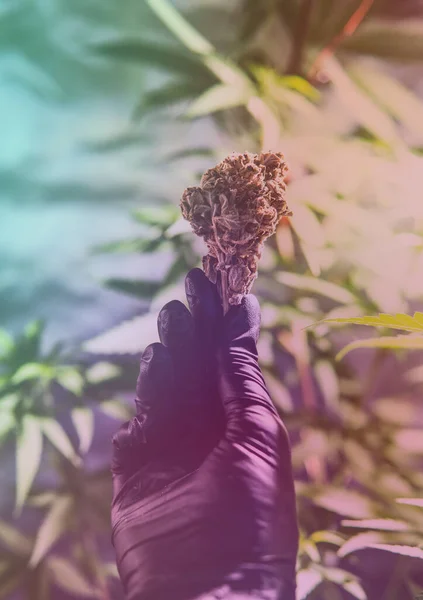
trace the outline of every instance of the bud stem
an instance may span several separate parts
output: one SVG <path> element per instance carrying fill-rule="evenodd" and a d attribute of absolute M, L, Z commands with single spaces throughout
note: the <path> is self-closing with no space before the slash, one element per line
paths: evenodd
<path fill-rule="evenodd" d="M 229 305 L 228 298 L 228 274 L 226 270 L 222 270 L 221 272 L 220 270 L 221 282 L 221 291 L 223 310 L 223 314 L 225 315 L 228 311 L 230 307 Z"/>

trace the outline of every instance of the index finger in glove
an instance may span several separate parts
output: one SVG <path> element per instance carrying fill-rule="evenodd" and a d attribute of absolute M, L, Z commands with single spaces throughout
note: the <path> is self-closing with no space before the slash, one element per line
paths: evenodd
<path fill-rule="evenodd" d="M 219 377 L 219 388 L 227 420 L 227 436 L 238 440 L 242 438 L 254 436 L 262 438 L 264 433 L 277 435 L 280 429 L 281 421 L 269 395 L 258 361 L 257 343 L 260 329 L 260 307 L 256 297 L 249 293 L 242 301 L 240 305 L 231 307 L 223 321 L 223 333 L 218 355 Z"/>
<path fill-rule="evenodd" d="M 112 471 L 114 475 L 115 487 L 120 488 L 130 476 L 160 452 L 160 448 L 170 444 L 169 435 L 169 423 L 172 418 L 172 401 L 173 379 L 174 375 L 172 361 L 168 351 L 161 343 L 154 343 L 146 347 L 141 359 L 139 376 L 137 382 L 137 393 L 135 401 L 137 413 L 131 420 L 123 425 L 115 435 L 113 439 L 113 448 Z"/>

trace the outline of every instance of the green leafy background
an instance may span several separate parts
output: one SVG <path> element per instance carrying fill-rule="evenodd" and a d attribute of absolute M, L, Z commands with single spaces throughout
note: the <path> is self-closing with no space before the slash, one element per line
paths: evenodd
<path fill-rule="evenodd" d="M 253 291 L 261 300 L 263 327 L 258 350 L 266 382 L 291 435 L 301 535 L 298 562 L 298 600 L 379 600 L 414 599 L 422 589 L 423 477 L 422 407 L 423 181 L 423 14 L 418 0 L 236 0 L 160 0 L 69 2 L 58 0 L 12 0 L 0 6 L 1 37 L 0 252 L 0 394 L 1 487 L 0 510 L 0 598 L 123 598 L 110 543 L 110 438 L 121 421 L 130 417 L 140 351 L 157 338 L 156 315 L 165 302 L 176 297 L 185 302 L 183 282 L 187 270 L 199 265 L 204 248 L 180 217 L 178 202 L 184 187 L 195 184 L 203 171 L 233 151 L 283 150 L 292 169 L 288 200 L 295 217 L 282 220 L 265 249 Z"/>

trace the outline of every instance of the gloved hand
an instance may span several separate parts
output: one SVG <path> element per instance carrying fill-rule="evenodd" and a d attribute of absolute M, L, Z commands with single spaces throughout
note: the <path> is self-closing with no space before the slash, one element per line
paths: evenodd
<path fill-rule="evenodd" d="M 179 301 L 171 301 L 161 310 L 158 320 L 160 343 L 150 344 L 143 353 L 137 387 L 137 416 L 123 426 L 113 439 L 114 453 L 112 466 L 114 489 L 112 512 L 113 537 L 119 573 L 129 600 L 191 600 L 238 599 L 295 600 L 295 568 L 298 540 L 295 500 L 288 435 L 271 401 L 259 366 L 256 346 L 260 324 L 260 308 L 254 295 L 246 296 L 240 306 L 233 306 L 224 317 L 216 288 L 200 269 L 193 269 L 186 277 L 186 292 L 190 311 Z"/>

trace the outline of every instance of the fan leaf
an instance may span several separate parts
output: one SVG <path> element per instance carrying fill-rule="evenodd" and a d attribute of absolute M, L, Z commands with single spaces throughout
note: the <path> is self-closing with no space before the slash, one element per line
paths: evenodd
<path fill-rule="evenodd" d="M 297 591 L 296 600 L 306 600 L 310 595 L 317 587 L 323 580 L 322 574 L 311 568 L 307 568 L 299 571 L 297 575 Z"/>
<path fill-rule="evenodd" d="M 63 427 L 55 420 L 52 418 L 46 417 L 39 420 L 40 426 L 42 431 L 47 438 L 60 453 L 76 466 L 79 466 L 81 461 L 79 456 L 76 453 Z"/>
<path fill-rule="evenodd" d="M 91 353 L 108 355 L 111 354 L 138 354 L 149 344 L 157 341 L 158 336 L 157 331 L 157 313 L 149 313 L 124 322 L 100 335 L 88 341 L 84 345 L 84 349 Z"/>
<path fill-rule="evenodd" d="M 162 282 L 152 281 L 134 280 L 115 278 L 111 278 L 104 281 L 104 284 L 111 289 L 143 299 L 149 299 L 155 295 L 162 287 Z"/>
<path fill-rule="evenodd" d="M 168 46 L 149 42 L 138 37 L 134 38 L 128 37 L 124 38 L 121 37 L 103 42 L 96 43 L 95 48 L 100 53 L 109 57 L 137 63 L 163 70 L 169 73 L 183 75 L 190 77 L 203 76 L 204 78 L 205 69 L 200 60 L 193 54 L 177 48 L 174 46 Z"/>
<path fill-rule="evenodd" d="M 347 527 L 363 529 L 370 529 L 382 531 L 407 531 L 411 528 L 406 522 L 392 519 L 367 519 L 363 520 L 343 520 L 341 523 L 342 526 Z"/>
<path fill-rule="evenodd" d="M 207 115 L 219 111 L 247 104 L 251 96 L 245 93 L 245 89 L 240 89 L 234 86 L 225 84 L 218 84 L 208 89 L 193 102 L 185 114 L 187 117 L 192 118 Z"/>
<path fill-rule="evenodd" d="M 72 499 L 68 496 L 58 496 L 55 500 L 38 530 L 32 554 L 30 560 L 29 565 L 32 569 L 42 560 L 48 551 L 67 529 L 69 520 L 69 516 L 73 506 Z"/>
<path fill-rule="evenodd" d="M 359 550 L 365 549 L 371 547 L 374 543 L 384 542 L 383 534 L 376 532 L 368 532 L 364 533 L 360 533 L 352 537 L 341 546 L 337 553 L 340 558 L 342 558 Z"/>
<path fill-rule="evenodd" d="M 127 420 L 131 418 L 132 414 L 125 404 L 121 401 L 117 400 L 109 400 L 99 404 L 98 408 L 105 414 L 119 421 L 123 421 Z"/>
<path fill-rule="evenodd" d="M 206 67 L 222 82 L 246 91 L 253 89 L 252 83 L 248 76 L 230 60 L 222 57 L 218 55 L 213 45 L 192 26 L 177 10 L 171 3 L 166 0 L 146 0 L 148 4 L 153 11 L 168 28 L 184 45 L 188 49 L 195 55 L 199 56 Z"/>
<path fill-rule="evenodd" d="M 319 322 L 320 323 L 324 322 L 328 323 L 349 324 L 363 325 L 375 327 L 383 327 L 391 329 L 396 329 L 413 332 L 423 332 L 423 313 L 417 311 L 412 318 L 410 315 L 400 313 L 393 315 L 382 313 L 378 314 L 380 315 L 349 318 L 326 319 Z"/>
<path fill-rule="evenodd" d="M 76 565 L 65 559 L 57 557 L 52 557 L 49 561 L 49 568 L 58 586 L 67 592 L 77 596 L 88 597 L 98 597 L 98 593 L 92 586 L 82 573 L 76 566 Z"/>
<path fill-rule="evenodd" d="M 418 350 L 423 349 L 423 336 L 414 336 L 410 335 L 408 336 L 387 337 L 360 340 L 349 344 L 340 351 L 336 356 L 336 360 L 340 360 L 353 350 L 365 348 L 383 348 L 395 350 L 399 350 L 403 349 L 408 350 Z"/>
<path fill-rule="evenodd" d="M 23 557 L 29 556 L 32 548 L 32 542 L 23 534 L 21 532 L 4 521 L 0 521 L 0 541 L 13 553 Z"/>
<path fill-rule="evenodd" d="M 160 249 L 168 243 L 164 237 L 160 236 L 157 236 L 152 239 L 140 238 L 140 237 L 131 239 L 114 241 L 94 247 L 92 251 L 95 254 L 111 253 L 115 254 L 132 253 L 141 253 L 145 254 L 153 252 Z"/>
<path fill-rule="evenodd" d="M 21 426 L 17 436 L 16 459 L 16 509 L 20 510 L 23 506 L 25 502 L 40 465 L 42 453 L 42 438 L 41 419 L 37 418 L 32 415 L 25 415 L 22 420 Z"/>
<path fill-rule="evenodd" d="M 87 407 L 78 407 L 72 410 L 72 420 L 79 437 L 79 449 L 82 455 L 89 451 L 91 445 L 94 433 L 94 418 L 93 411 Z"/>

